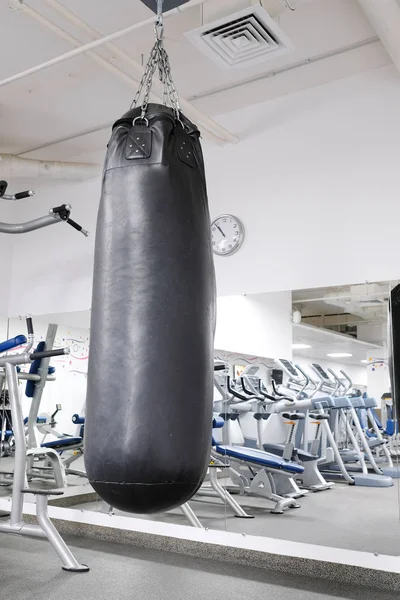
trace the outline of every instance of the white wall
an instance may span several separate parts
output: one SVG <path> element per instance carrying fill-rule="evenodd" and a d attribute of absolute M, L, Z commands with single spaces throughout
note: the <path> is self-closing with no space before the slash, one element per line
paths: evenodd
<path fill-rule="evenodd" d="M 215 342 L 215 349 L 270 358 L 291 358 L 292 348 L 291 293 L 287 292 L 263 294 L 248 296 L 233 296 L 219 297 L 217 307 L 217 324 Z"/>
<path fill-rule="evenodd" d="M 293 355 L 293 361 L 298 364 L 316 380 L 316 376 L 313 377 L 314 373 L 310 366 L 313 362 L 319 364 L 325 369 L 330 368 L 340 376 L 340 370 L 343 369 L 349 376 L 352 380 L 355 387 L 360 388 L 364 391 L 362 388 L 367 388 L 368 381 L 367 376 L 367 366 L 361 366 L 343 363 L 331 360 L 326 360 L 318 358 L 305 358 L 299 355 Z"/>
<path fill-rule="evenodd" d="M 51 182 L 31 183 L 37 192 L 36 197 L 22 201 L 15 207 L 16 221 L 25 221 L 47 214 L 50 208 L 63 204 L 71 204 L 73 209 L 71 217 L 85 228 L 90 230 L 91 235 L 87 238 L 63 222 L 50 227 L 19 236 L 13 252 L 12 286 L 9 301 L 9 312 L 11 316 L 23 315 L 27 313 L 38 314 L 87 310 L 91 305 L 92 271 L 97 211 L 100 194 L 100 181 L 96 179 L 83 182 Z"/>
<path fill-rule="evenodd" d="M 6 341 L 8 338 L 8 319 L 5 317 L 0 317 L 0 342 Z"/>
<path fill-rule="evenodd" d="M 398 158 L 400 151 L 400 76 L 391 66 L 364 74 L 304 91 L 224 116 L 220 121 L 241 135 L 241 144 L 222 147 L 205 146 L 210 202 L 212 217 L 224 212 L 236 213 L 246 225 L 246 240 L 241 250 L 232 257 L 216 258 L 218 295 L 265 292 L 399 278 L 400 239 L 397 231 L 400 214 L 399 202 Z M 38 313 L 86 310 L 90 303 L 94 235 L 88 241 L 69 227 L 58 225 L 45 231 L 36 232 L 20 238 L 15 249 L 10 310 L 13 315 L 29 311 Z M 74 205 L 73 216 L 94 233 L 99 194 L 99 180 L 94 182 L 35 185 L 40 196 L 12 207 L 21 219 L 36 216 L 53 205 L 68 201 Z M 369 250 L 382 242 L 382 234 L 385 242 L 384 254 Z"/>
<path fill-rule="evenodd" d="M 0 316 L 8 317 L 8 304 L 11 291 L 11 277 L 13 254 L 13 247 L 17 241 L 14 236 L 0 233 L 0 291 Z M 7 223 L 12 222 L 15 215 L 15 209 L 11 202 L 0 199 L 1 215 L 0 220 Z M 10 192 L 15 191 L 10 189 Z"/>
<path fill-rule="evenodd" d="M 222 117 L 223 124 L 245 134 L 240 145 L 210 150 L 206 153 L 212 217 L 225 212 L 236 214 L 243 220 L 248 235 L 241 250 L 231 258 L 216 257 L 219 294 L 229 294 L 305 288 L 398 278 L 400 273 L 398 260 L 400 245 L 397 226 L 400 215 L 398 165 L 400 146 L 400 76 L 392 66 L 312 89 Z M 382 238 L 384 234 L 384 254 L 371 250 Z"/>

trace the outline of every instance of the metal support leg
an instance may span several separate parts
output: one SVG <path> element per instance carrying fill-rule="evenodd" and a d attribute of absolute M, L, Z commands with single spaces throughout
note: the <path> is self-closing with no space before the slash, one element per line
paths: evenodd
<path fill-rule="evenodd" d="M 352 445 L 353 449 L 359 456 L 359 460 L 363 473 L 365 474 L 369 473 L 366 465 L 364 456 L 355 436 L 350 423 L 347 419 L 342 408 L 339 412 L 343 413 L 343 419 L 348 438 L 349 438 Z"/>
<path fill-rule="evenodd" d="M 254 518 L 254 515 L 247 514 L 234 498 L 231 495 L 228 491 L 223 488 L 218 480 L 217 469 L 214 467 L 210 467 L 210 483 L 213 489 L 223 502 L 228 504 L 233 511 L 236 517 L 243 518 Z"/>
<path fill-rule="evenodd" d="M 204 528 L 199 520 L 193 510 L 187 502 L 179 507 L 188 520 L 193 527 L 198 528 L 204 529 Z"/>
<path fill-rule="evenodd" d="M 332 450 L 337 464 L 346 482 L 350 484 L 354 484 L 354 480 L 349 474 L 346 469 L 335 441 L 334 437 L 327 421 L 323 419 L 322 424 L 327 440 Z M 322 463 L 321 466 L 322 470 L 324 470 L 324 466 Z"/>
<path fill-rule="evenodd" d="M 21 491 L 25 486 L 26 472 L 26 444 L 22 412 L 19 399 L 16 367 L 10 363 L 6 363 L 5 368 L 11 409 L 13 428 L 15 440 L 14 469 L 12 499 L 12 504 L 10 522 L 11 526 L 22 526 L 23 498 Z"/>
<path fill-rule="evenodd" d="M 39 525 L 44 532 L 47 538 L 63 564 L 62 569 L 66 571 L 79 572 L 85 572 L 89 571 L 89 567 L 85 565 L 79 564 L 61 536 L 49 518 L 47 508 L 47 496 L 38 495 L 36 498 L 36 514 Z"/>
<path fill-rule="evenodd" d="M 50 362 L 50 358 L 46 358 L 41 360 L 40 370 L 39 368 L 40 381 L 36 383 L 33 397 L 31 402 L 28 420 L 28 448 L 31 449 L 38 447 L 39 444 L 36 436 L 37 428 L 37 419 L 43 392 L 46 382 Z M 53 347 L 58 327 L 58 325 L 53 324 L 49 324 L 47 331 L 44 349 L 50 351 Z"/>
<path fill-rule="evenodd" d="M 54 449 L 34 448 L 27 451 L 28 460 L 28 477 L 42 477 L 46 479 L 54 479 L 56 483 L 57 488 L 62 488 L 67 487 L 66 473 L 60 456 Z M 34 464 L 34 457 L 39 457 L 39 459 L 46 458 L 51 466 L 53 471 L 52 475 L 46 474 L 44 470 L 41 471 L 41 467 L 36 467 Z M 37 472 L 35 473 L 36 468 Z"/>
<path fill-rule="evenodd" d="M 375 434 L 378 439 L 383 442 L 382 449 L 384 453 L 388 463 L 389 467 L 393 468 L 393 463 L 391 455 L 389 451 L 385 440 L 376 422 L 371 409 L 367 409 L 367 415 L 369 420 L 372 425 Z"/>
<path fill-rule="evenodd" d="M 365 436 L 361 426 L 356 412 L 353 406 L 350 411 L 354 425 L 358 434 L 365 453 L 370 464 L 373 469 L 377 474 L 382 475 L 383 473 L 381 469 L 378 466 L 373 455 L 368 443 L 368 441 Z"/>

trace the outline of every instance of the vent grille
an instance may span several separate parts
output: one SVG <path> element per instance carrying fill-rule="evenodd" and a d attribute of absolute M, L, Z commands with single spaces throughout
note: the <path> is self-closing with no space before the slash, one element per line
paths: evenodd
<path fill-rule="evenodd" d="M 226 68 L 239 67 L 245 68 L 293 49 L 293 45 L 270 16 L 262 7 L 254 6 L 186 34 L 189 40 L 193 43 L 205 54 L 215 62 Z"/>

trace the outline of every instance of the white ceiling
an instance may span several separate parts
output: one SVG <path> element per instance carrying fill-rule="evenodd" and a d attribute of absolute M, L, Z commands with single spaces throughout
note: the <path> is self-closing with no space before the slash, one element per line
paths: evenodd
<path fill-rule="evenodd" d="M 358 339 L 354 340 L 356 344 L 354 348 L 357 357 L 363 351 L 360 345 L 362 339 L 383 346 L 387 345 L 387 322 L 388 306 L 387 301 L 391 289 L 398 283 L 394 281 L 379 282 L 340 286 L 298 290 L 292 291 L 292 298 L 293 308 L 300 311 L 302 316 L 302 325 L 318 326 L 311 329 L 311 335 L 314 330 L 321 331 L 321 335 L 329 334 L 330 330 L 324 328 L 331 326 L 338 329 L 340 324 L 345 325 L 356 326 Z M 336 340 L 339 346 L 345 342 L 341 334 Z M 372 304 L 368 305 L 369 300 L 378 300 L 383 302 L 378 305 Z M 344 336 L 349 342 L 353 341 L 351 336 Z M 332 298 L 331 302 L 323 298 Z"/>
<path fill-rule="evenodd" d="M 298 325 L 293 325 L 293 344 L 300 343 L 311 345 L 310 349 L 293 349 L 294 354 L 306 358 L 318 358 L 322 360 L 333 360 L 326 356 L 330 353 L 344 352 L 352 354 L 351 357 L 332 359 L 341 363 L 361 365 L 361 361 L 366 359 L 370 356 L 377 356 L 385 352 L 381 346 L 354 339 L 345 335 L 307 325 L 300 324 Z"/>
<path fill-rule="evenodd" d="M 262 68 L 223 70 L 198 51 L 185 37 L 186 33 L 220 17 L 222 13 L 231 13 L 259 0 L 205 0 L 204 6 L 193 7 L 165 19 L 166 46 L 170 54 L 173 74 L 180 94 L 210 116 L 222 115 L 237 109 L 385 65 L 391 62 L 356 0 L 291 0 L 296 7 L 294 12 L 282 8 L 283 0 L 261 0 L 294 45 L 293 51 L 265 62 Z M 86 53 L 0 88 L 0 151 L 41 159 L 100 162 L 103 157 L 111 123 L 129 107 L 136 85 L 101 65 Z M 0 36 L 2 47 L 7 49 L 7 59 L 0 63 L 0 80 L 32 67 L 72 49 L 71 43 L 59 38 L 56 34 L 10 5 L 18 6 L 18 0 L 0 0 Z M 154 15 L 138 0 L 116 0 L 105 2 L 97 0 L 58 0 L 61 4 L 104 36 Z M 150 24 L 117 40 L 115 44 L 140 64 L 147 55 L 153 42 L 153 28 Z M 26 4 L 83 44 L 94 39 L 49 7 L 45 0 L 26 0 Z M 140 76 L 140 70 L 113 54 L 109 49 L 102 47 L 95 51 L 125 74 L 136 79 Z"/>
<path fill-rule="evenodd" d="M 386 319 L 387 306 L 386 301 L 392 288 L 399 282 L 396 281 L 386 281 L 370 283 L 338 286 L 295 290 L 292 293 L 292 301 L 295 308 L 301 311 L 303 316 L 351 313 L 351 305 L 350 300 L 354 299 L 358 289 L 364 300 L 368 298 L 375 299 L 379 299 L 386 302 L 381 308 L 381 314 Z M 376 318 L 376 310 L 370 313 L 374 321 Z M 369 312 L 365 313 L 365 321 L 368 322 Z M 328 297 L 333 298 L 330 304 Z"/>

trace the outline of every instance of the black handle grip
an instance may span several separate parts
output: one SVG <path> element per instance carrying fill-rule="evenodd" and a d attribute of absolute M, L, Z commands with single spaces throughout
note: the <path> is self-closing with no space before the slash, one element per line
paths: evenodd
<path fill-rule="evenodd" d="M 257 399 L 257 395 L 252 397 L 246 396 L 240 393 L 235 389 L 231 386 L 231 381 L 230 376 L 227 376 L 227 388 L 230 393 L 235 397 L 241 400 L 245 401 L 253 399 Z"/>
<path fill-rule="evenodd" d="M 224 364 L 219 364 L 215 365 L 214 363 L 214 371 L 223 371 L 227 368 L 226 367 Z"/>
<path fill-rule="evenodd" d="M 33 362 L 33 360 L 46 358 L 58 356 L 62 356 L 69 353 L 69 350 L 65 348 L 61 349 L 53 350 L 38 352 L 37 352 L 30 354 L 30 358 Z"/>
<path fill-rule="evenodd" d="M 82 230 L 82 226 L 81 226 L 73 220 L 70 218 L 68 218 L 67 223 L 73 227 L 75 229 L 80 232 Z"/>
<path fill-rule="evenodd" d="M 263 388 L 263 384 L 261 378 L 258 381 L 258 388 L 261 395 L 262 396 L 267 399 L 274 402 L 278 400 L 279 399 L 267 393 Z"/>
<path fill-rule="evenodd" d="M 278 397 L 274 399 L 277 401 L 280 400 L 285 400 L 293 403 L 294 401 L 295 403 L 295 399 L 287 396 L 285 394 L 281 393 L 277 390 L 277 387 L 274 379 L 271 379 L 271 383 L 273 388 L 274 394 Z"/>
<path fill-rule="evenodd" d="M 34 331 L 33 328 L 33 324 L 32 317 L 26 317 L 26 322 L 27 330 L 29 335 L 33 335 Z"/>
<path fill-rule="evenodd" d="M 25 191 L 14 194 L 15 199 L 17 200 L 30 197 L 33 195 L 31 190 L 26 190 L 28 191 Z"/>
<path fill-rule="evenodd" d="M 8 183 L 6 181 L 2 180 L 0 182 L 0 197 L 4 196 L 4 195 L 6 192 L 8 185 Z"/>
<path fill-rule="evenodd" d="M 89 235 L 88 231 L 86 230 L 72 219 L 68 218 L 66 222 L 79 232 L 80 232 L 86 237 L 90 236 Z"/>
<path fill-rule="evenodd" d="M 245 377 L 241 377 L 241 383 L 243 391 L 248 395 L 254 397 L 255 395 L 251 390 L 246 387 Z"/>

